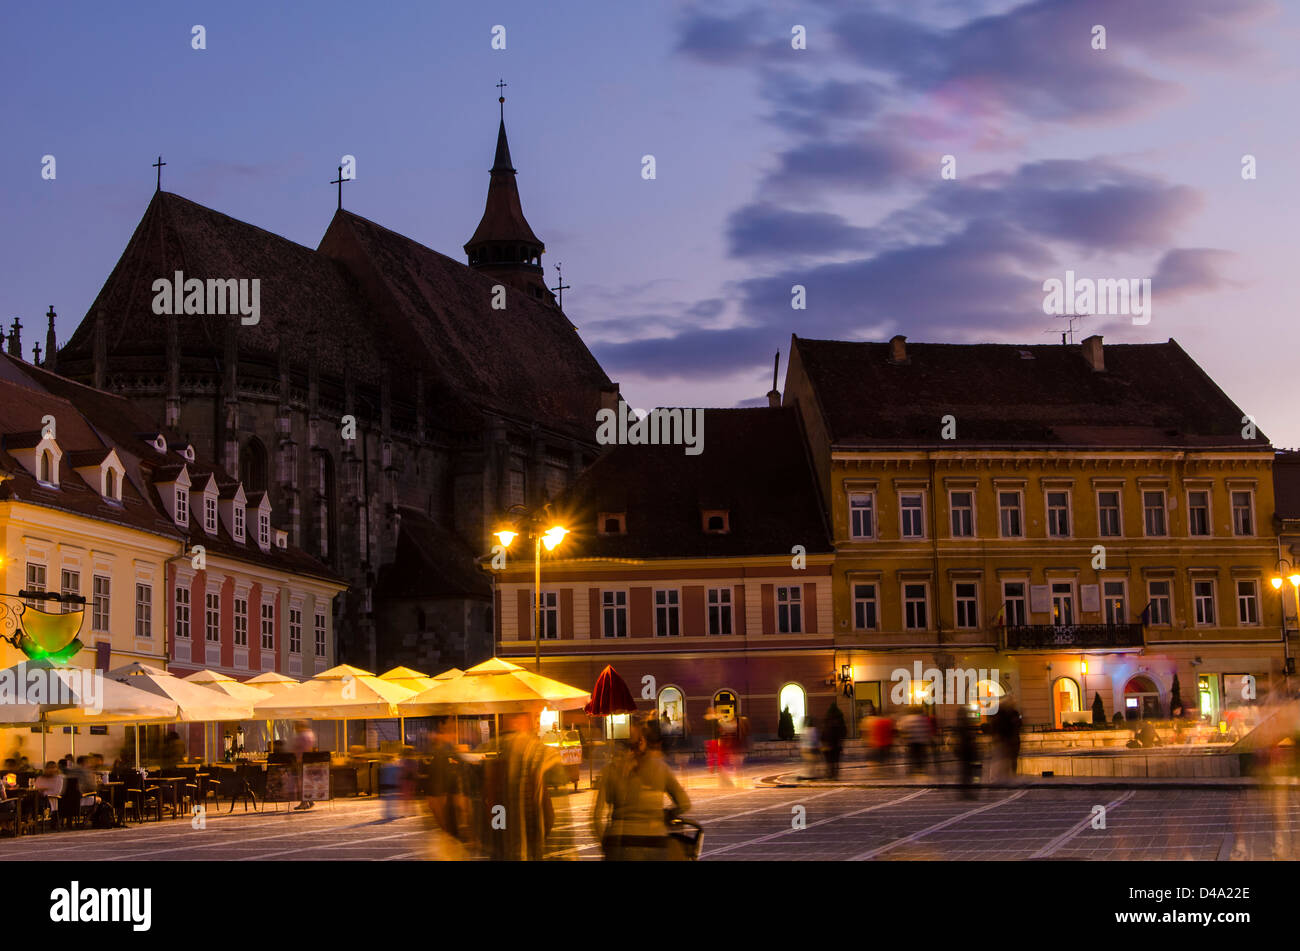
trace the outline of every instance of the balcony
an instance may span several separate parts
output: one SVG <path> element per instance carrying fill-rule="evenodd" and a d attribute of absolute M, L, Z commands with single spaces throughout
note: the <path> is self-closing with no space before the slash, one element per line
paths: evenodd
<path fill-rule="evenodd" d="M 1056 650 L 1141 648 L 1144 644 L 1142 624 L 1077 624 L 1073 625 L 1034 625 L 1010 626 L 1005 629 L 1005 644 L 1007 650 Z"/>

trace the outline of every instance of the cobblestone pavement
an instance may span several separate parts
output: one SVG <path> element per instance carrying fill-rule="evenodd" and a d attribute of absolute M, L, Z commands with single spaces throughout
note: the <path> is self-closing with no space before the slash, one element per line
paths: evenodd
<path fill-rule="evenodd" d="M 1300 855 L 1300 789 L 1206 788 L 1055 788 L 1043 785 L 978 790 L 973 798 L 964 798 L 958 789 L 920 785 L 776 787 L 760 783 L 779 769 L 752 767 L 729 785 L 701 770 L 689 770 L 683 778 L 694 804 L 690 816 L 705 827 L 702 860 L 1021 860 L 1025 859 L 1182 860 L 1277 859 Z M 210 860 L 409 860 L 425 858 L 432 838 L 422 816 L 384 819 L 383 804 L 372 799 L 320 804 L 309 812 L 209 813 L 205 829 L 195 829 L 187 819 L 133 825 L 125 829 L 66 831 L 0 839 L 0 862 L 17 859 L 89 861 Z M 557 799 L 557 824 L 550 842 L 552 858 L 589 860 L 601 857 L 588 825 L 593 793 L 587 789 Z M 1096 828 L 1095 806 L 1105 807 L 1105 828 Z"/>

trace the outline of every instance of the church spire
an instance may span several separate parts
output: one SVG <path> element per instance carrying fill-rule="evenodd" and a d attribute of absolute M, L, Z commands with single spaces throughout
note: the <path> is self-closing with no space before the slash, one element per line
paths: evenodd
<path fill-rule="evenodd" d="M 470 266 L 501 282 L 518 288 L 534 298 L 550 302 L 555 299 L 546 287 L 541 257 L 545 250 L 543 242 L 535 235 L 523 214 L 504 122 L 504 94 L 499 100 L 501 112 L 496 148 L 484 213 L 472 237 L 464 246 Z M 498 89 L 505 89 L 504 81 L 498 83 Z"/>

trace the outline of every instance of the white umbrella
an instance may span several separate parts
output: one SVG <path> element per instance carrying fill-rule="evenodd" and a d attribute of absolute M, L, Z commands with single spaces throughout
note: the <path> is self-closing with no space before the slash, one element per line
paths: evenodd
<path fill-rule="evenodd" d="M 310 719 L 343 720 L 345 730 L 349 719 L 383 719 L 399 717 L 398 703 L 414 695 L 413 690 L 379 678 L 366 671 L 346 665 L 339 665 L 254 706 L 254 715 L 264 719 Z"/>

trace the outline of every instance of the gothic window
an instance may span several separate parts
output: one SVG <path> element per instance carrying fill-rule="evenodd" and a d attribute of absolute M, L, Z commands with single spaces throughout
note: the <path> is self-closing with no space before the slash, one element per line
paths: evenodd
<path fill-rule="evenodd" d="M 246 494 L 267 490 L 268 464 L 268 458 L 266 449 L 259 439 L 253 437 L 246 444 L 240 458 L 240 478 L 243 483 Z"/>

